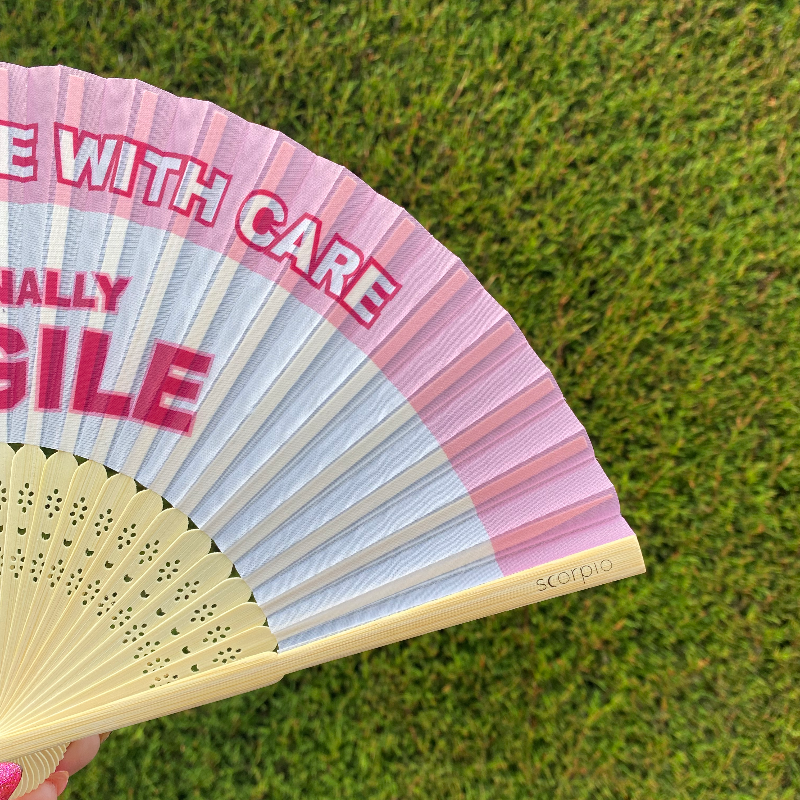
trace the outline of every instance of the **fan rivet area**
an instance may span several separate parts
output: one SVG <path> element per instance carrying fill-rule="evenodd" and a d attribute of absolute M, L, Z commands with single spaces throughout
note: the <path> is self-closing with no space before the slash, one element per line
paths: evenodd
<path fill-rule="evenodd" d="M 0 442 L 0 485 L 8 485 L 9 507 L 0 509 L 0 520 L 9 522 L 0 536 L 0 553 L 8 552 L 0 576 L 0 671 L 18 681 L 19 689 L 2 705 L 0 746 L 9 746 L 1 757 L 22 767 L 22 779 L 14 784 L 15 771 L 9 766 L 7 800 L 26 794 L 50 774 L 63 755 L 50 747 L 22 757 L 7 743 L 16 732 L 37 726 L 46 729 L 50 719 L 83 714 L 87 709 L 123 702 L 138 695 L 156 693 L 147 702 L 158 704 L 162 687 L 201 672 L 211 672 L 231 661 L 274 651 L 277 642 L 245 581 L 232 574 L 233 564 L 222 552 L 212 552 L 212 540 L 200 529 L 190 528 L 188 516 L 173 508 L 164 508 L 164 498 L 150 490 L 138 489 L 133 479 L 121 474 L 110 475 L 102 464 L 88 460 L 79 465 L 75 456 L 60 450 L 49 456 L 37 446 L 25 445 L 16 450 Z M 214 615 L 216 631 L 204 620 Z"/>

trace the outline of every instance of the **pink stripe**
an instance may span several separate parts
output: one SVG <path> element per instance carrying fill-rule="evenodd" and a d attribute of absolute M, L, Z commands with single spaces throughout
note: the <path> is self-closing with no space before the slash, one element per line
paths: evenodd
<path fill-rule="evenodd" d="M 283 177 L 295 152 L 296 148 L 288 142 L 283 142 L 263 181 L 260 188 L 269 191 L 275 191 Z"/>
<path fill-rule="evenodd" d="M 82 76 L 71 75 L 68 80 L 68 84 L 64 119 L 65 124 L 76 127 L 80 126 L 83 98 L 85 87 L 85 80 Z"/>
<path fill-rule="evenodd" d="M 209 127 L 198 157 L 202 161 L 212 164 L 223 135 L 227 121 L 227 117 L 219 112 L 215 112 Z M 193 221 L 193 215 L 176 214 L 172 228 L 172 234 L 185 238 Z"/>
<path fill-rule="evenodd" d="M 612 495 L 607 495 L 592 498 L 575 506 L 493 538 L 491 542 L 496 553 L 500 553 L 537 537 L 561 525 L 578 517 L 608 501 Z"/>
<path fill-rule="evenodd" d="M 67 93 L 64 120 L 65 124 L 76 128 L 80 126 L 81 113 L 85 83 L 85 79 L 79 76 L 71 75 L 68 80 Z M 72 187 L 62 184 L 56 184 L 55 203 L 63 206 L 70 205 L 72 193 Z M 54 139 L 54 148 L 59 146 L 58 140 Z"/>
<path fill-rule="evenodd" d="M 156 93 L 149 91 L 144 91 L 141 96 L 139 112 L 135 126 L 133 139 L 141 140 L 148 140 L 153 123 L 158 97 Z"/>
<path fill-rule="evenodd" d="M 497 348 L 512 335 L 513 331 L 511 324 L 506 322 L 465 354 L 459 357 L 456 362 L 431 383 L 408 400 L 415 409 L 419 413 L 431 402 Z"/>
<path fill-rule="evenodd" d="M 322 223 L 322 228 L 320 234 L 320 241 L 324 240 L 333 224 L 341 213 L 344 207 L 356 188 L 356 184 L 354 180 L 346 175 L 319 216 Z"/>
<path fill-rule="evenodd" d="M 559 537 L 543 541 L 533 541 L 528 546 L 512 552 L 505 552 L 497 555 L 497 561 L 504 575 L 508 575 L 562 558 L 580 553 L 594 547 L 612 542 L 633 535 L 633 531 L 618 513 L 614 518 L 601 521 L 594 521 L 588 526 L 576 531 L 569 532 Z"/>
<path fill-rule="evenodd" d="M 327 204 L 318 216 L 321 223 L 320 242 L 340 215 L 347 202 L 358 184 L 347 175 L 342 181 Z M 320 312 L 325 319 L 335 327 L 339 328 L 351 318 L 348 312 L 338 303 L 331 298 L 325 297 L 327 305 Z M 289 268 L 279 280 L 280 285 L 292 292 L 297 286 L 298 291 L 294 292 L 301 300 L 309 291 L 318 292 L 303 282 L 298 283 L 300 275 Z"/>
<path fill-rule="evenodd" d="M 259 188 L 266 191 L 275 191 L 283 177 L 291 160 L 296 148 L 287 142 L 283 141 Z M 240 262 L 248 248 L 241 238 L 235 237 L 229 251 L 229 256 L 232 260 Z"/>
<path fill-rule="evenodd" d="M 579 436 L 585 436 L 585 431 L 560 394 L 554 391 L 520 413 L 512 420 L 454 458 L 452 462 L 465 486 L 471 491 L 487 484 Z M 592 454 L 590 449 L 584 456 L 588 458 Z"/>
<path fill-rule="evenodd" d="M 341 209 L 342 199 L 346 200 L 350 193 L 346 184 L 342 195 L 333 189 L 341 173 L 341 167 L 315 157 L 301 148 L 294 153 L 293 172 L 303 176 L 291 191 L 289 220 L 300 215 L 294 208 L 306 210 L 321 221 L 323 227 L 332 225 Z M 295 294 L 296 298 L 323 316 L 329 309 L 331 300 L 323 293 L 311 288 L 307 282 L 301 279 L 299 274 L 290 268 L 288 259 L 278 262 L 247 247 L 242 263 L 273 281 L 286 290 Z M 321 202 L 332 193 L 322 211 L 319 210 Z M 233 212 L 238 211 L 238 204 Z M 333 219 L 328 218 L 333 213 Z"/>
<path fill-rule="evenodd" d="M 373 360 L 382 371 L 388 363 L 421 329 L 427 323 L 441 310 L 448 301 L 468 279 L 467 273 L 459 269 L 427 300 L 411 315 L 410 319 L 400 325 L 399 330 L 391 334 L 388 338 L 372 356 Z"/>
<path fill-rule="evenodd" d="M 207 134 L 199 155 L 199 159 L 208 163 L 212 162 L 220 144 L 227 122 L 227 117 L 223 114 L 219 112 L 214 112 Z"/>
<path fill-rule="evenodd" d="M 470 493 L 476 507 L 489 501 L 553 466 L 590 448 L 584 437 L 580 437 L 524 465 Z"/>
<path fill-rule="evenodd" d="M 322 225 L 322 230 L 326 232 L 333 224 L 355 188 L 355 182 L 347 176 L 339 186 L 330 200 L 318 217 Z M 284 263 L 284 271 L 278 282 L 283 288 L 290 292 L 294 289 L 300 279 L 300 275 L 288 267 L 288 259 Z M 321 233 L 320 239 L 324 238 L 325 233 Z M 326 310 L 330 313 L 330 307 Z"/>
<path fill-rule="evenodd" d="M 136 87 L 123 80 L 104 81 L 99 83 L 96 79 L 89 82 L 89 91 L 85 92 L 84 105 L 86 110 L 81 119 L 81 128 L 123 136 L 127 135 L 133 116 L 132 112 Z M 78 195 L 83 208 L 89 211 L 108 214 L 115 208 L 117 196 L 109 191 L 89 191 L 82 196 Z M 91 117 L 94 112 L 97 118 Z"/>
<path fill-rule="evenodd" d="M 9 71 L 5 68 L 0 68 L 0 118 L 4 120 L 9 120 L 10 115 L 9 110 Z M 0 201 L 7 201 L 9 196 L 7 180 L 0 180 Z"/>
<path fill-rule="evenodd" d="M 516 330 L 507 316 L 474 278 L 469 278 L 440 314 L 434 316 L 426 327 L 409 344 L 399 356 L 386 366 L 385 372 L 391 381 L 409 398 L 422 391 L 453 365 L 454 360 L 478 345 L 503 325 L 508 326 L 506 341 L 510 342 Z"/>
<path fill-rule="evenodd" d="M 141 96 L 139 110 L 136 121 L 133 138 L 145 142 L 149 137 L 154 120 L 158 97 L 156 93 L 149 91 L 144 91 Z M 127 219 L 131 218 L 134 201 L 133 197 L 114 195 L 117 199 L 114 214 Z"/>
<path fill-rule="evenodd" d="M 265 132 L 209 105 L 136 88 L 130 96 L 141 98 L 134 138 L 164 150 L 195 153 L 202 124 L 211 123 L 199 154 L 209 164 L 214 156 L 235 176 L 213 229 L 191 224 L 166 208 L 141 207 L 138 200 L 113 196 L 117 215 L 180 234 L 205 247 L 210 247 L 277 281 L 303 303 L 325 316 L 380 367 L 389 379 L 410 401 L 453 463 L 453 468 L 468 489 L 478 485 L 475 495 L 479 515 L 490 537 L 500 540 L 511 529 L 520 530 L 591 496 L 614 496 L 585 439 L 573 435 L 580 428 L 576 420 L 560 420 L 564 427 L 552 430 L 580 450 L 575 453 L 537 437 L 533 418 L 557 391 L 552 383 L 541 381 L 544 369 L 506 314 L 443 246 L 395 207 L 385 206 L 368 188 L 338 167 L 284 141 L 262 184 L 282 193 L 290 207 L 290 220 L 307 211 L 321 218 L 323 240 L 338 231 L 366 254 L 373 248 L 377 258 L 403 286 L 369 331 L 361 327 L 332 300 L 283 264 L 272 262 L 239 241 L 234 232 L 235 214 L 280 138 L 273 132 Z M 53 122 L 57 114 L 59 86 L 67 88 L 66 120 L 106 132 L 91 101 L 103 95 L 103 79 L 84 78 L 68 68 L 39 68 L 32 70 L 9 67 L 5 103 L 19 104 L 16 119 L 39 123 L 40 179 L 24 186 L 3 186 L 1 191 L 26 202 L 62 202 L 53 178 Z M 561 470 L 557 458 L 571 458 Z M 525 348 L 527 360 L 514 353 Z M 81 86 L 81 96 L 76 104 L 76 87 Z"/>
<path fill-rule="evenodd" d="M 446 454 L 450 460 L 470 446 L 482 439 L 555 389 L 551 378 L 546 378 L 539 383 L 527 390 L 517 397 L 443 445 Z"/>
<path fill-rule="evenodd" d="M 347 337 L 367 353 L 373 352 L 398 329 L 439 286 L 461 266 L 455 257 L 436 242 L 418 223 L 405 244 L 392 259 L 390 273 L 402 284 L 402 288 L 371 329 L 367 330 L 357 325 L 347 332 Z"/>
<path fill-rule="evenodd" d="M 494 538 L 509 531 L 546 517 L 590 498 L 611 492 L 614 488 L 592 455 L 588 447 L 584 452 L 543 473 L 541 478 L 537 477 L 479 506 L 477 511 L 490 537 Z"/>
<path fill-rule="evenodd" d="M 346 176 L 343 181 L 344 191 L 337 190 L 318 217 L 321 222 L 320 241 L 323 237 L 322 232 L 329 231 L 334 223 L 349 238 L 359 242 L 365 259 L 373 255 L 374 248 L 392 228 L 398 209 L 385 198 L 374 195 L 369 202 L 363 203 L 363 198 L 352 198 L 351 189 L 358 188 L 358 183 Z M 346 330 L 356 324 L 353 318 L 341 304 L 304 281 L 300 281 L 293 294 L 302 302 L 306 302 L 320 312 L 325 319 L 337 328 Z M 378 252 L 382 265 L 388 263 L 413 230 L 413 225 L 398 225 Z M 348 195 L 354 201 L 350 208 L 342 204 L 342 199 Z M 358 208 L 358 213 L 354 214 L 354 208 Z M 350 214 L 343 214 L 344 209 Z"/>
<path fill-rule="evenodd" d="M 100 130 L 111 134 L 123 136 L 127 134 L 133 116 L 132 110 L 135 94 L 135 87 L 122 80 L 106 81 L 102 92 L 102 101 Z M 95 95 L 99 98 L 101 94 L 98 90 Z"/>
<path fill-rule="evenodd" d="M 407 240 L 415 228 L 413 224 L 409 219 L 403 219 L 393 232 L 390 237 L 378 251 L 374 257 L 376 261 L 383 266 L 387 266 L 400 248 Z"/>
<path fill-rule="evenodd" d="M 426 422 L 441 442 L 447 442 L 481 420 L 485 416 L 518 397 L 522 392 L 537 384 L 547 375 L 555 382 L 542 363 L 533 354 L 524 338 L 518 335 L 512 337 L 499 348 L 495 356 L 485 362 L 452 389 L 443 400 L 432 407 Z M 560 395 L 556 388 L 554 395 Z"/>

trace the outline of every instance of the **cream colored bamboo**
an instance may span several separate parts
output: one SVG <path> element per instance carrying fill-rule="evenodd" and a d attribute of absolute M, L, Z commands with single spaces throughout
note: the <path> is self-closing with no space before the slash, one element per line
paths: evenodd
<path fill-rule="evenodd" d="M 7 760 L 94 733 L 118 728 L 218 700 L 274 683 L 285 674 L 446 627 L 628 577 L 646 571 L 637 539 L 631 536 L 494 581 L 280 654 L 267 652 L 181 679 L 159 688 L 117 698 L 100 706 L 88 701 L 84 706 L 71 708 L 68 714 L 42 719 L 28 727 L 21 719 L 14 729 L 5 729 L 0 720 L 0 760 Z"/>

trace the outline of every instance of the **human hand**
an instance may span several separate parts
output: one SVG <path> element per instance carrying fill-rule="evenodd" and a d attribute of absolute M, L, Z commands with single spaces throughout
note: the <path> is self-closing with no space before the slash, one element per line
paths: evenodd
<path fill-rule="evenodd" d="M 69 777 L 91 762 L 96 755 L 102 742 L 110 735 L 106 733 L 101 735 L 94 735 L 71 743 L 67 749 L 61 761 L 51 775 L 36 789 L 23 796 L 18 800 L 55 800 L 66 788 Z"/>

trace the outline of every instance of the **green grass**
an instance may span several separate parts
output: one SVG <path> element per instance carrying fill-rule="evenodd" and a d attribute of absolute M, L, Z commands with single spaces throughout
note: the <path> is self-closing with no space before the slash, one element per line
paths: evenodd
<path fill-rule="evenodd" d="M 800 16 L 792 3 L 595 2 L 307 3 L 245 1 L 116 3 L 44 2 L 0 5 L 0 54 L 25 65 L 63 63 L 105 75 L 141 78 L 176 93 L 209 98 L 253 121 L 278 128 L 318 153 L 345 165 L 414 215 L 466 262 L 517 321 L 552 369 L 619 491 L 623 512 L 640 536 L 648 575 L 463 626 L 287 677 L 273 688 L 115 733 L 94 765 L 73 780 L 67 797 L 103 800 L 316 798 L 788 798 L 800 795 L 800 623 L 798 619 L 800 322 L 798 266 L 800 221 Z"/>

